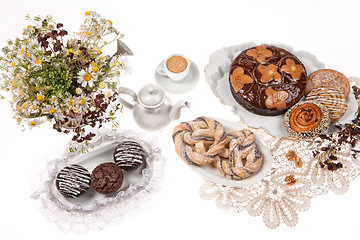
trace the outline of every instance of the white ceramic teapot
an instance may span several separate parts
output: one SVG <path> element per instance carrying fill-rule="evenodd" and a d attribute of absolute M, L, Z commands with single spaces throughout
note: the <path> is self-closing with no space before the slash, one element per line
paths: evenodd
<path fill-rule="evenodd" d="M 119 101 L 126 107 L 133 110 L 133 115 L 135 120 L 139 126 L 147 130 L 158 130 L 164 127 L 172 121 L 180 118 L 180 112 L 181 108 L 185 107 L 190 108 L 190 103 L 186 101 L 182 100 L 173 105 L 172 105 L 170 100 L 166 96 L 163 90 L 158 86 L 153 84 L 149 84 L 141 88 L 138 95 L 132 90 L 124 87 L 120 87 L 118 92 L 120 93 Z M 133 103 L 129 102 L 122 97 L 123 94 L 129 95 L 133 99 Z"/>

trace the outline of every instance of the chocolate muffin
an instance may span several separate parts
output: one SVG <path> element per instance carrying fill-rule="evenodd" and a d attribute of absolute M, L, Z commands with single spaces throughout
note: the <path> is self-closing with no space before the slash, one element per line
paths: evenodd
<path fill-rule="evenodd" d="M 92 171 L 91 178 L 91 185 L 94 189 L 96 191 L 102 194 L 110 194 L 115 192 L 120 189 L 121 186 L 123 181 L 123 175 L 122 171 L 119 166 L 118 167 L 115 163 L 107 162 L 99 165 Z"/>
<path fill-rule="evenodd" d="M 240 53 L 233 62 L 231 66 L 229 77 L 231 91 L 233 96 L 237 102 L 250 112 L 261 115 L 270 116 L 278 115 L 283 113 L 298 101 L 303 96 L 305 91 L 307 74 L 304 66 L 298 58 L 289 52 L 281 48 L 270 45 L 261 45 L 247 49 Z"/>
<path fill-rule="evenodd" d="M 115 149 L 113 157 L 114 157 L 114 162 L 122 169 L 127 171 L 136 169 L 146 160 L 147 154 L 144 148 L 138 143 L 134 141 L 124 141 L 117 145 Z"/>
<path fill-rule="evenodd" d="M 60 170 L 56 178 L 56 186 L 59 192 L 64 196 L 68 198 L 76 198 L 84 194 L 90 187 L 90 173 L 83 167 L 79 165 L 73 164 L 74 165 L 67 166 Z"/>

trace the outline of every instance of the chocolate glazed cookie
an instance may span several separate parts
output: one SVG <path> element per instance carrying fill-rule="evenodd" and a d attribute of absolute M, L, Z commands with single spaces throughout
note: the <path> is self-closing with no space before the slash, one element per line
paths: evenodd
<path fill-rule="evenodd" d="M 64 196 L 68 198 L 76 198 L 84 194 L 90 187 L 90 173 L 82 166 L 75 164 L 62 168 L 57 175 L 56 180 L 56 186 L 59 192 Z"/>
<path fill-rule="evenodd" d="M 244 50 L 239 54 L 232 64 L 229 77 L 231 91 L 233 96 L 237 102 L 249 111 L 259 115 L 272 116 L 281 114 L 297 102 L 303 96 L 305 91 L 307 74 L 304 66 L 298 58 L 289 52 L 281 48 L 269 45 L 261 45 Z"/>
<path fill-rule="evenodd" d="M 92 171 L 91 178 L 91 185 L 94 189 L 96 191 L 102 194 L 108 194 L 116 192 L 121 187 L 123 180 L 123 175 L 122 171 L 119 166 L 118 167 L 115 163 L 107 162 L 99 165 Z"/>

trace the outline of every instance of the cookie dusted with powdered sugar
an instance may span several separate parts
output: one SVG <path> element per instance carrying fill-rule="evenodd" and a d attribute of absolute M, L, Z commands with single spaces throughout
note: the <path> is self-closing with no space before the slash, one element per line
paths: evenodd
<path fill-rule="evenodd" d="M 114 152 L 114 162 L 122 169 L 127 171 L 136 169 L 141 165 L 143 164 L 147 157 L 147 154 L 144 148 L 138 143 L 134 141 L 124 141 L 117 145 Z"/>
<path fill-rule="evenodd" d="M 79 165 L 74 164 L 65 167 L 60 170 L 56 178 L 56 186 L 59 192 L 64 196 L 68 198 L 76 198 L 84 194 L 90 187 L 90 173 L 83 167 Z"/>

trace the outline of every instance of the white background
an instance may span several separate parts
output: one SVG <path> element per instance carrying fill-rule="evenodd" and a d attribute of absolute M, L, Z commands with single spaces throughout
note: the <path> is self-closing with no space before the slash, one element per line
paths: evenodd
<path fill-rule="evenodd" d="M 181 121 L 191 120 L 199 116 L 218 116 L 235 121 L 239 118 L 231 113 L 230 108 L 220 103 L 206 82 L 203 70 L 213 52 L 223 47 L 251 41 L 259 43 L 284 43 L 292 46 L 297 50 L 305 50 L 315 55 L 325 66 L 339 71 L 348 76 L 360 76 L 360 3 L 356 1 L 310 1 L 306 0 L 298 1 L 138 1 L 131 0 L 123 1 L 48 1 L 2 1 L 0 20 L 0 46 L 4 46 L 7 39 L 13 39 L 22 33 L 22 29 L 28 25 L 23 15 L 27 14 L 44 16 L 49 13 L 70 32 L 74 32 L 83 21 L 83 15 L 86 10 L 95 10 L 104 17 L 113 21 L 115 27 L 125 34 L 124 42 L 133 50 L 134 56 L 130 58 L 133 74 L 121 78 L 121 85 L 132 88 L 137 92 L 143 84 L 154 83 L 154 72 L 157 65 L 171 53 L 182 53 L 196 63 L 200 71 L 200 81 L 196 88 L 186 94 L 169 96 L 174 102 L 184 98 L 192 103 L 191 109 L 184 109 L 180 120 L 173 123 L 156 135 L 167 159 L 166 171 L 161 190 L 153 197 L 151 206 L 147 206 L 135 217 L 107 227 L 100 231 L 92 231 L 80 236 L 73 233 L 64 233 L 54 224 L 48 222 L 34 206 L 30 197 L 33 191 L 31 180 L 38 171 L 41 159 L 51 160 L 53 154 L 64 148 L 70 137 L 53 131 L 49 123 L 30 131 L 22 132 L 13 119 L 8 100 L 0 101 L 0 160 L 1 164 L 0 179 L 0 214 L 2 221 L 0 228 L 0 239 L 135 239 L 193 239 L 197 238 L 208 239 L 247 239 L 251 237 L 266 239 L 302 239 L 306 238 L 331 239 L 358 239 L 360 232 L 358 217 L 360 213 L 360 179 L 351 182 L 349 191 L 344 195 L 339 196 L 332 193 L 313 199 L 309 210 L 299 214 L 298 226 L 291 228 L 283 225 L 272 231 L 263 224 L 261 217 L 253 218 L 245 211 L 238 213 L 218 210 L 213 202 L 202 200 L 198 195 L 198 190 L 204 180 L 186 166 L 175 153 L 171 137 L 172 128 Z M 121 128 L 139 130 L 132 118 L 131 112 L 125 108 L 124 113 L 118 115 Z"/>

